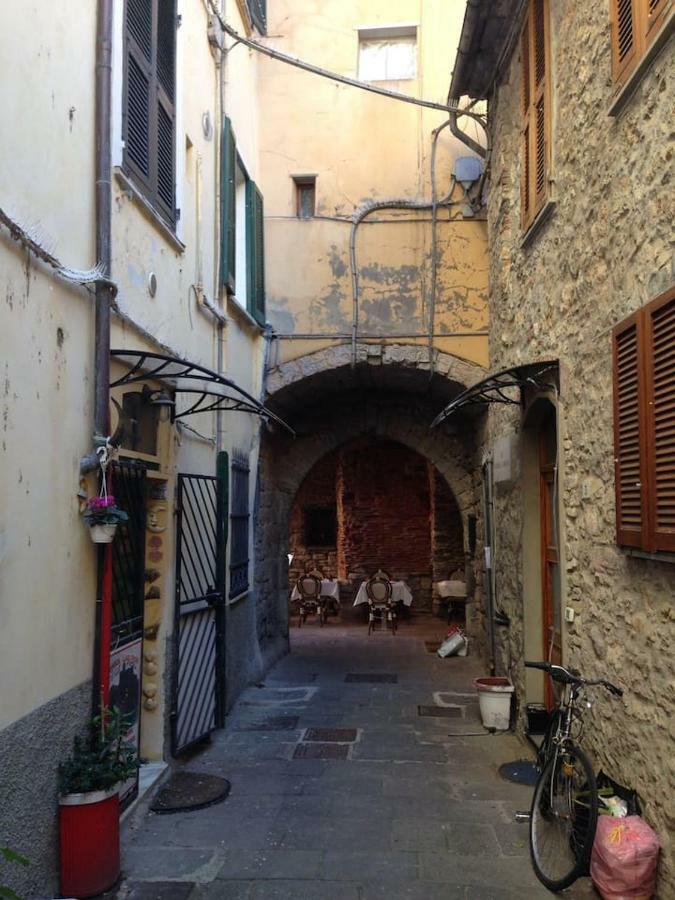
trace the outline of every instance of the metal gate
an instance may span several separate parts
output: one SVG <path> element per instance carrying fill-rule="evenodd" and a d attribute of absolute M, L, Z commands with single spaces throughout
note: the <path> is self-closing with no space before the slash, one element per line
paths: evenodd
<path fill-rule="evenodd" d="M 175 755 L 206 736 L 215 728 L 222 726 L 224 714 L 224 579 L 225 510 L 224 479 L 210 476 L 180 474 L 178 478 L 177 495 L 176 598 L 175 607 L 175 667 L 172 718 L 172 751 Z"/>

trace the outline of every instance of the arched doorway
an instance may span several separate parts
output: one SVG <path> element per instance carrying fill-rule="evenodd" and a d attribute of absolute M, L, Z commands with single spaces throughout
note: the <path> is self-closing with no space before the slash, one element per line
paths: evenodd
<path fill-rule="evenodd" d="M 438 469 L 420 453 L 397 441 L 376 437 L 359 437 L 327 454 L 314 465 L 300 485 L 291 509 L 289 529 L 289 580 L 292 585 L 305 570 L 318 569 L 327 576 L 339 579 L 348 597 L 350 585 L 382 569 L 395 579 L 405 581 L 413 593 L 415 611 L 431 611 L 439 606 L 439 598 L 433 587 L 442 580 L 466 580 L 466 563 L 462 518 L 455 497 Z"/>

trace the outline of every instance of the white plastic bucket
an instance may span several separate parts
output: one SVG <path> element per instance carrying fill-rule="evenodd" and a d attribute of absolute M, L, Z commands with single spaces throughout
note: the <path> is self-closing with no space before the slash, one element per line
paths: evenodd
<path fill-rule="evenodd" d="M 498 730 L 508 730 L 510 718 L 511 698 L 515 687 L 504 677 L 485 677 L 475 679 L 474 684 L 478 692 L 479 704 L 482 722 L 485 728 L 492 728 Z"/>

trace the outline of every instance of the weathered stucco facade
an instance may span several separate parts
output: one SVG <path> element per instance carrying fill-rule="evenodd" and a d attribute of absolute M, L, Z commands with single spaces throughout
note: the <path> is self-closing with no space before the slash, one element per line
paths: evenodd
<path fill-rule="evenodd" d="M 599 694 L 583 735 L 598 767 L 639 790 L 646 818 L 658 831 L 663 847 L 659 897 L 670 897 L 675 889 L 675 863 L 672 846 L 675 769 L 672 756 L 675 613 L 673 559 L 638 557 L 617 546 L 614 483 L 612 327 L 673 285 L 672 225 L 674 216 L 672 127 L 674 107 L 672 38 L 634 85 L 635 91 L 618 114 L 609 115 L 613 94 L 608 4 L 550 4 L 550 82 L 552 109 L 550 144 L 550 200 L 545 221 L 525 236 L 520 225 L 521 109 L 519 22 L 502 23 L 503 39 L 512 25 L 515 39 L 488 95 L 491 150 L 489 166 L 488 219 L 490 254 L 490 369 L 494 370 L 540 360 L 559 360 L 559 386 L 524 392 L 525 410 L 493 406 L 489 414 L 487 448 L 492 453 L 499 438 L 515 436 L 519 469 L 496 487 L 496 599 L 511 618 L 510 630 L 498 629 L 500 664 L 515 681 L 521 704 L 544 699 L 540 673 L 524 672 L 522 660 L 547 657 L 542 634 L 537 441 L 537 397 L 547 397 L 555 411 L 558 436 L 558 511 L 562 606 L 574 620 L 562 623 L 563 661 L 592 677 L 605 677 L 626 689 L 623 701 Z M 480 78 L 481 58 L 477 55 L 466 71 Z M 484 19 L 492 14 L 487 5 L 477 14 Z"/>

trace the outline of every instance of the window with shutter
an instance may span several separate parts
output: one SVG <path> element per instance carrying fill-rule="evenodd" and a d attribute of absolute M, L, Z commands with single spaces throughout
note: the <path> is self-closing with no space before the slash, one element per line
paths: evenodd
<path fill-rule="evenodd" d="M 266 34 L 266 0 L 248 0 L 248 6 L 250 15 L 253 22 L 257 28 L 262 34 Z"/>
<path fill-rule="evenodd" d="M 247 184 L 247 239 L 248 263 L 247 267 L 248 283 L 247 298 L 249 312 L 261 326 L 265 324 L 264 226 L 263 201 L 262 195 L 254 182 L 250 181 Z"/>
<path fill-rule="evenodd" d="M 125 16 L 125 62 L 123 110 L 124 166 L 150 202 L 170 224 L 176 224 L 175 195 L 175 39 L 176 27 L 175 0 L 127 0 Z"/>
<path fill-rule="evenodd" d="M 615 470 L 617 541 L 620 545 L 651 551 L 675 551 L 675 288 L 617 325 L 613 334 Z"/>
<path fill-rule="evenodd" d="M 527 229 L 545 204 L 549 196 L 550 114 L 550 81 L 548 0 L 531 0 L 521 34 L 520 47 L 521 93 L 521 223 L 523 230 Z"/>
<path fill-rule="evenodd" d="M 619 86 L 626 82 L 642 61 L 651 45 L 669 18 L 672 24 L 674 9 L 672 0 L 611 0 L 612 54 L 612 72 L 615 83 Z"/>
<path fill-rule="evenodd" d="M 220 261 L 221 283 L 231 295 L 235 291 L 236 249 L 236 143 L 230 119 L 225 115 L 223 122 L 221 145 L 220 202 L 220 228 L 221 236 Z"/>

